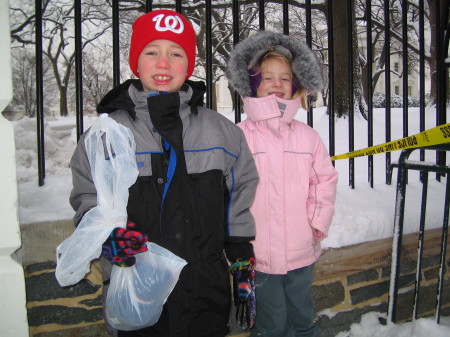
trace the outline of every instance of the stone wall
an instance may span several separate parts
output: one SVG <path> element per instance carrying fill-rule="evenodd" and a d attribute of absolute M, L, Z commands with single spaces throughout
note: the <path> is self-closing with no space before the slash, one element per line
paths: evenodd
<path fill-rule="evenodd" d="M 360 321 L 361 316 L 370 311 L 387 313 L 388 298 L 391 268 L 391 253 L 392 239 L 385 239 L 325 252 L 316 265 L 313 292 L 316 308 L 318 323 L 322 330 L 322 337 L 334 337 L 337 332 L 349 330 L 351 324 Z M 432 230 L 425 233 L 425 241 L 423 254 L 421 278 L 418 305 L 418 317 L 426 317 L 435 315 L 437 284 L 440 260 L 441 230 Z M 398 295 L 396 311 L 397 322 L 411 321 L 414 304 L 414 296 L 417 258 L 418 234 L 411 234 L 403 237 L 399 286 L 400 290 Z M 448 269 L 450 265 L 450 258 L 446 257 L 443 296 L 441 311 L 441 316 L 450 316 L 450 273 Z"/>
<path fill-rule="evenodd" d="M 352 323 L 359 322 L 362 315 L 367 312 L 374 311 L 386 313 L 390 280 L 391 238 L 343 248 L 326 251 L 316 264 L 312 294 L 316 305 L 317 321 L 322 330 L 322 337 L 334 337 L 338 332 L 348 330 Z M 55 263 L 50 259 L 46 261 L 36 261 L 36 255 L 32 256 L 32 244 L 28 251 L 22 252 L 25 267 L 28 317 L 30 329 L 30 336 L 45 337 L 94 336 L 99 337 L 108 336 L 104 329 L 102 317 L 100 272 L 96 263 L 92 263 L 91 272 L 80 283 L 72 287 L 60 288 L 54 276 Z M 426 231 L 420 296 L 419 301 L 419 317 L 435 315 L 435 311 L 440 248 L 440 230 Z M 409 320 L 412 316 L 417 252 L 417 234 L 412 234 L 404 237 L 402 249 L 402 263 L 400 283 L 401 293 L 398 298 L 397 316 L 399 321 Z M 448 257 L 446 262 L 442 312 L 442 316 L 450 316 L 450 261 Z M 37 237 L 41 234 L 23 230 L 24 248 L 28 240 Z M 230 336 L 249 336 L 232 323 L 232 332 Z M 41 250 L 40 259 L 46 255 Z M 34 227 L 34 232 L 42 227 Z"/>

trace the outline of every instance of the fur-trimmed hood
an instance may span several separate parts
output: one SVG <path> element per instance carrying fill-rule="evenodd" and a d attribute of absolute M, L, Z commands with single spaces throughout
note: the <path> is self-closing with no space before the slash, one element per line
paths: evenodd
<path fill-rule="evenodd" d="M 243 97 L 251 97 L 251 91 L 249 75 L 248 71 L 255 59 L 256 54 L 260 58 L 265 52 L 280 46 L 286 48 L 292 55 L 292 69 L 302 88 L 306 90 L 308 94 L 314 93 L 320 91 L 323 86 L 323 80 L 321 67 L 316 57 L 310 48 L 305 44 L 294 37 L 268 31 L 261 31 L 248 37 L 237 44 L 231 53 L 227 66 L 226 75 L 229 82 L 234 89 Z"/>

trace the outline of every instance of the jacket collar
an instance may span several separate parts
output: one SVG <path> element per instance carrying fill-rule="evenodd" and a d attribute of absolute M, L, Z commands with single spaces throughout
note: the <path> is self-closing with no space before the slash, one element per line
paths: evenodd
<path fill-rule="evenodd" d="M 134 85 L 130 85 L 128 89 L 128 93 L 130 98 L 134 104 L 134 109 L 141 109 L 148 110 L 147 103 L 147 98 L 152 95 L 159 94 L 156 90 L 145 91 L 135 87 Z M 193 95 L 193 90 L 188 84 L 184 84 L 180 91 L 178 92 L 180 97 L 180 102 L 183 106 L 180 106 L 180 110 L 184 110 L 190 103 Z"/>
<path fill-rule="evenodd" d="M 247 97 L 243 98 L 244 106 L 244 110 L 251 121 L 256 122 L 264 120 L 277 119 L 282 123 L 289 124 L 294 118 L 301 106 L 301 96 L 291 100 L 287 100 L 279 98 L 274 95 L 270 95 L 265 97 Z"/>
<path fill-rule="evenodd" d="M 136 116 L 135 109 L 136 104 L 146 106 L 146 99 L 150 91 L 145 91 L 139 79 L 130 79 L 109 91 L 97 106 L 97 111 L 99 114 L 104 113 L 111 113 L 117 110 L 126 110 L 134 120 Z M 195 81 L 187 80 L 183 85 L 180 91 L 180 103 L 189 105 L 194 113 L 197 113 L 197 107 L 204 105 L 203 99 L 206 91 L 206 87 L 204 83 L 200 81 Z M 135 91 L 137 94 L 130 98 L 130 91 Z"/>

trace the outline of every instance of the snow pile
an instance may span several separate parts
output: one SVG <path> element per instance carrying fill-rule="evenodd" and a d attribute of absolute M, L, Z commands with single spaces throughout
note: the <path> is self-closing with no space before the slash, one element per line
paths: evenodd
<path fill-rule="evenodd" d="M 449 322 L 442 322 L 439 326 L 432 318 L 424 318 L 402 324 L 381 324 L 380 321 L 386 321 L 386 315 L 375 312 L 371 312 L 362 316 L 361 322 L 353 324 L 348 332 L 341 332 L 336 335 L 336 337 L 446 337 L 450 336 L 450 329 Z"/>
<path fill-rule="evenodd" d="M 70 173 L 70 158 L 76 145 L 76 131 L 74 118 L 48 118 L 44 123 L 44 142 L 45 164 L 45 176 L 58 176 Z M 30 181 L 37 181 L 38 173 L 37 132 L 37 123 L 35 118 L 24 117 L 23 119 L 13 122 L 15 133 L 16 152 L 17 174 L 18 184 Z M 86 120 L 92 123 L 90 119 Z"/>
<path fill-rule="evenodd" d="M 36 118 L 26 118 L 14 122 L 17 153 L 17 176 L 19 184 L 19 211 L 20 223 L 25 223 L 66 219 L 72 219 L 74 212 L 68 202 L 71 188 L 70 159 L 76 145 L 75 117 L 63 117 L 59 118 L 47 118 L 45 125 L 45 186 L 38 187 L 37 153 L 36 146 Z M 355 172 L 356 187 L 353 191 L 348 185 L 348 160 L 336 160 L 336 166 L 340 176 L 334 215 L 328 236 L 321 245 L 325 248 L 336 248 L 364 242 L 392 237 L 396 191 L 395 181 L 396 169 L 393 176 L 393 184 L 389 186 L 384 183 L 384 162 L 382 156 L 374 156 L 374 163 L 376 175 L 374 180 L 378 183 L 372 189 L 367 182 L 367 157 L 355 158 Z M 427 229 L 442 227 L 443 217 L 443 203 L 445 192 L 445 184 L 437 181 L 430 175 L 427 210 Z M 404 233 L 418 232 L 419 225 L 421 183 L 411 173 L 406 195 L 407 208 Z M 314 126 L 322 136 L 327 135 L 327 117 L 323 108 L 319 108 Z M 364 136 L 366 121 L 360 118 L 355 120 L 356 135 Z M 346 145 L 341 136 L 336 139 L 336 154 L 344 153 Z M 336 121 L 336 130 L 343 130 L 348 122 L 345 118 Z M 97 117 L 84 117 L 84 128 L 87 129 Z M 234 113 L 227 113 L 227 118 L 234 119 Z M 393 162 L 400 152 L 392 153 Z M 382 120 L 377 119 L 381 125 Z"/>

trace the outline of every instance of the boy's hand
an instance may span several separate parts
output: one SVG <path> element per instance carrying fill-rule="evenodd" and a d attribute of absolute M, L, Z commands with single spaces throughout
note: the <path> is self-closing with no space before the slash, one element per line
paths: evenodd
<path fill-rule="evenodd" d="M 234 301 L 236 308 L 236 319 L 238 324 L 245 330 L 252 328 L 254 326 L 256 315 L 256 304 L 254 286 L 254 281 L 255 275 L 254 271 L 255 259 L 251 257 L 249 260 L 243 261 L 239 259 L 231 265 L 232 272 L 234 277 Z"/>
<path fill-rule="evenodd" d="M 132 229 L 137 225 L 129 221 L 126 229 L 118 227 L 113 230 L 108 238 L 102 246 L 102 255 L 108 259 L 112 263 L 122 267 L 129 267 L 135 264 L 135 254 L 147 251 L 148 249 L 145 243 L 148 242 L 148 236 Z"/>

